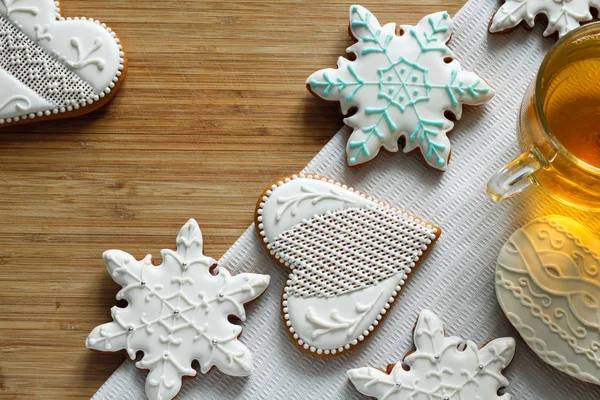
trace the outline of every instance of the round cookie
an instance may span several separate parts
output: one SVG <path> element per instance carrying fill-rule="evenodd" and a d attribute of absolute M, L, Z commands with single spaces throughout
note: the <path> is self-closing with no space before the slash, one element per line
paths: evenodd
<path fill-rule="evenodd" d="M 583 381 L 600 384 L 600 242 L 580 224 L 568 218 L 560 216 L 551 216 L 535 220 L 514 232 L 500 252 L 496 269 L 496 290 L 499 303 L 507 317 L 534 352 L 546 362 L 561 371 Z"/>
<path fill-rule="evenodd" d="M 291 271 L 282 295 L 282 312 L 286 329 L 291 338 L 298 347 L 310 354 L 322 357 L 336 356 L 344 353 L 360 343 L 375 330 L 388 311 L 412 270 L 440 235 L 440 229 L 333 180 L 319 176 L 302 174 L 282 179 L 267 188 L 257 203 L 255 222 L 258 234 L 266 248 L 278 263 Z"/>
<path fill-rule="evenodd" d="M 352 61 L 342 57 L 338 58 L 337 69 L 329 68 L 315 72 L 306 80 L 307 90 L 322 99 L 339 102 L 342 113 L 346 115 L 356 110 L 343 121 L 354 129 L 348 141 L 346 149 L 348 166 L 355 166 L 372 160 L 382 148 L 397 153 L 399 139 L 404 143 L 403 150 L 406 153 L 418 150 L 428 165 L 439 170 L 445 171 L 451 154 L 451 145 L 447 135 L 453 128 L 455 119 L 460 119 L 462 114 L 462 104 L 480 105 L 489 100 L 495 93 L 484 80 L 472 72 L 464 71 L 447 45 L 452 33 L 453 23 L 447 12 L 439 12 L 427 16 L 414 26 L 391 23 L 381 26 L 377 19 L 364 7 L 355 5 L 350 7 L 350 33 L 357 42 L 346 50 L 357 58 Z"/>
<path fill-rule="evenodd" d="M 96 20 L 83 18 L 64 18 L 61 14 L 59 3 L 52 0 L 1 0 L 0 6 L 0 81 L 0 127 L 43 120 L 73 117 L 91 112 L 107 103 L 115 94 L 121 85 L 127 69 L 127 60 L 119 39 L 110 28 Z"/>

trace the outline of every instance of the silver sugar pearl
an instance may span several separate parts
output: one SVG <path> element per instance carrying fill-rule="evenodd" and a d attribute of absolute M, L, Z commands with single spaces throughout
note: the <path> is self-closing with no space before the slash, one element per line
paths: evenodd
<path fill-rule="evenodd" d="M 129 332 L 133 332 L 134 331 L 134 327 L 133 326 L 129 326 L 128 329 Z"/>
<path fill-rule="evenodd" d="M 395 384 L 395 387 L 399 389 L 402 387 L 402 384 L 398 382 L 398 383 Z"/>
<path fill-rule="evenodd" d="M 224 293 L 219 293 L 218 296 L 219 298 L 223 298 L 224 297 Z"/>
<path fill-rule="evenodd" d="M 186 262 L 182 262 L 181 265 L 183 267 L 187 267 L 187 263 Z"/>
<path fill-rule="evenodd" d="M 179 310 L 174 310 L 173 313 L 175 315 L 179 315 L 180 310 L 179 312 Z"/>
<path fill-rule="evenodd" d="M 217 345 L 218 344 L 218 340 L 216 339 L 212 339 L 211 342 L 213 345 Z"/>
<path fill-rule="evenodd" d="M 441 355 L 438 354 L 434 355 L 435 360 L 438 361 L 439 361 L 440 357 L 440 356 Z"/>
<path fill-rule="evenodd" d="M 141 281 L 140 283 L 142 286 L 146 285 L 146 282 L 145 281 Z"/>
<path fill-rule="evenodd" d="M 445 396 L 444 398 L 443 396 L 443 400 L 450 400 L 450 397 L 449 396 Z"/>
<path fill-rule="evenodd" d="M 479 371 L 482 371 L 484 369 L 484 365 L 480 364 L 478 366 Z"/>

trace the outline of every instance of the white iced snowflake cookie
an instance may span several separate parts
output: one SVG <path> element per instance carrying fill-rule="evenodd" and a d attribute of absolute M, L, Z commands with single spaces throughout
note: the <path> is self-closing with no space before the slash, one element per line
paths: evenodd
<path fill-rule="evenodd" d="M 93 19 L 61 17 L 59 3 L 51 0 L 0 0 L 0 127 L 16 123 L 23 123 L 41 119 L 54 119 L 80 115 L 95 110 L 110 100 L 119 87 L 126 71 L 126 58 L 119 40 L 111 29 Z"/>
<path fill-rule="evenodd" d="M 91 349 L 112 352 L 125 349 L 132 360 L 140 350 L 145 355 L 135 366 L 149 371 L 146 381 L 146 394 L 149 399 L 171 399 L 179 392 L 182 376 L 195 376 L 197 372 L 190 365 L 195 360 L 199 361 L 201 373 L 207 373 L 214 365 L 227 375 L 246 376 L 252 371 L 252 357 L 248 349 L 238 339 L 242 328 L 229 322 L 227 316 L 235 316 L 244 322 L 245 316 L 244 304 L 257 298 L 269 284 L 269 276 L 245 273 L 233 276 L 225 269 L 216 265 L 216 261 L 203 255 L 203 245 L 201 232 L 195 220 L 191 219 L 182 228 L 177 238 L 177 250 L 161 250 L 163 262 L 159 267 L 152 265 L 150 255 L 139 261 L 127 253 L 117 250 L 111 250 L 104 253 L 103 257 L 111 277 L 124 288 L 116 295 L 117 300 L 125 299 L 129 304 L 124 308 L 114 307 L 110 310 L 114 321 L 96 327 L 87 338 L 86 346 Z"/>
<path fill-rule="evenodd" d="M 594 8 L 600 11 L 600 0 L 506 0 L 499 10 L 495 13 L 490 24 L 489 31 L 495 33 L 507 31 L 515 27 L 524 22 L 531 28 L 533 28 L 537 17 L 544 14 L 548 20 L 548 25 L 544 33 L 545 37 L 557 32 L 559 36 L 563 36 L 570 31 L 580 26 L 581 22 L 591 21 L 593 18 L 589 8 Z"/>
<path fill-rule="evenodd" d="M 256 227 L 263 244 L 278 263 L 291 270 L 282 298 L 282 310 L 286 327 L 291 338 L 301 349 L 318 356 L 335 356 L 343 353 L 360 343 L 374 331 L 387 312 L 411 271 L 440 234 L 439 228 L 388 206 L 351 188 L 327 178 L 303 174 L 280 180 L 265 191 L 259 200 L 256 211 Z"/>
<path fill-rule="evenodd" d="M 498 390 L 507 387 L 510 382 L 501 374 L 511 361 L 515 351 L 515 340 L 511 338 L 494 339 L 479 350 L 474 342 L 455 337 L 446 337 L 443 325 L 439 318 L 430 311 L 424 310 L 419 316 L 414 332 L 415 351 L 407 355 L 402 362 L 389 366 L 386 372 L 368 367 L 349 370 L 347 375 L 360 393 L 382 400 L 410 400 L 414 399 L 447 400 L 491 400 L 495 399 L 510 400 L 510 394 L 498 395 Z M 408 368 L 403 367 L 404 362 Z"/>
<path fill-rule="evenodd" d="M 428 165 L 441 170 L 446 170 L 451 151 L 451 144 L 446 134 L 455 126 L 444 113 L 450 111 L 457 119 L 461 118 L 463 104 L 481 105 L 493 96 L 494 92 L 483 79 L 473 73 L 462 70 L 453 53 L 446 45 L 452 35 L 452 21 L 447 12 L 440 12 L 426 16 L 416 26 L 402 25 L 397 29 L 395 22 L 381 26 L 375 17 L 365 7 L 350 6 L 350 31 L 357 42 L 346 50 L 357 57 L 354 62 L 340 56 L 337 69 L 329 68 L 315 72 L 306 81 L 309 91 L 326 100 L 339 101 L 342 112 L 347 115 L 353 108 L 357 112 L 343 121 L 354 129 L 347 144 L 347 162 L 351 167 L 374 159 L 382 147 L 391 152 L 397 152 L 399 139 L 404 138 L 404 153 L 419 149 Z"/>
<path fill-rule="evenodd" d="M 499 302 L 507 317 L 534 352 L 547 363 L 568 374 L 583 381 L 600 384 L 600 241 L 577 222 L 563 216 L 550 216 L 535 220 L 514 232 L 500 252 L 496 270 L 496 291 Z"/>

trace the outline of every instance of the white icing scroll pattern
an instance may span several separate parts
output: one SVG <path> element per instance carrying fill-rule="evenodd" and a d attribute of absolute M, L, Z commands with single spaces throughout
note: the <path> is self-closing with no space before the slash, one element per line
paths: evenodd
<path fill-rule="evenodd" d="M 103 70 L 105 67 L 105 61 L 100 58 L 92 58 L 92 55 L 102 47 L 103 43 L 102 38 L 96 38 L 92 47 L 87 51 L 83 51 L 81 41 L 76 38 L 71 38 L 71 45 L 76 49 L 77 53 L 77 61 L 67 61 L 67 64 L 71 67 L 75 69 L 81 69 L 89 65 L 95 65 L 99 70 Z"/>
<path fill-rule="evenodd" d="M 310 200 L 310 204 L 314 206 L 321 201 L 326 199 L 340 201 L 342 206 L 348 204 L 355 204 L 351 201 L 338 194 L 335 188 L 330 189 L 329 193 L 322 193 L 311 189 L 306 185 L 301 185 L 301 190 L 303 193 L 288 198 L 286 197 L 281 197 L 277 199 L 277 203 L 281 206 L 277 209 L 276 216 L 276 221 L 280 221 L 285 212 L 289 210 L 290 216 L 296 216 L 298 209 L 302 202 Z"/>
<path fill-rule="evenodd" d="M 531 326 L 525 325 L 518 315 L 508 312 L 507 317 L 509 320 L 529 346 L 536 352 L 536 354 L 546 362 L 559 370 L 566 372 L 573 376 L 588 382 L 592 382 L 597 379 L 592 375 L 582 372 L 580 367 L 576 364 L 568 361 L 566 357 L 554 351 L 548 349 L 546 342 L 537 337 L 535 329 Z"/>
<path fill-rule="evenodd" d="M 512 360 L 515 350 L 515 341 L 511 338 L 495 339 L 479 350 L 473 341 L 466 341 L 464 349 L 459 348 L 464 341 L 457 337 L 446 337 L 442 323 L 439 318 L 429 311 L 425 310 L 420 313 L 414 333 L 415 352 L 409 354 L 403 361 L 396 364 L 389 374 L 377 369 L 368 367 L 349 370 L 347 374 L 358 391 L 366 395 L 375 397 L 380 400 L 410 400 L 414 399 L 435 400 L 497 399 L 510 400 L 510 394 L 498 395 L 498 390 L 509 385 L 508 380 L 502 375 L 502 371 Z M 404 362 L 410 369 L 402 367 Z"/>
<path fill-rule="evenodd" d="M 34 28 L 36 34 L 35 41 L 38 43 L 42 41 L 42 40 L 46 40 L 50 41 L 52 40 L 52 36 L 49 32 L 49 26 L 47 25 L 42 25 L 36 24 Z"/>
<path fill-rule="evenodd" d="M 596 239 L 579 224 L 565 217 L 551 216 L 532 222 L 514 233 L 503 248 L 498 259 L 496 274 L 497 293 L 500 304 L 511 321 L 517 321 L 516 328 L 526 330 L 527 342 L 541 358 L 562 371 L 584 381 L 600 384 L 600 285 L 597 274 L 597 266 L 600 259 L 597 252 L 600 248 Z"/>
<path fill-rule="evenodd" d="M 31 101 L 26 97 L 21 95 L 11 96 L 8 100 L 7 99 L 4 103 L 0 104 L 0 112 L 5 110 L 9 108 L 10 106 L 14 106 L 16 112 L 19 113 L 27 111 L 31 105 Z"/>
<path fill-rule="evenodd" d="M 17 3 L 22 3 L 24 0 L 2 0 L 2 5 L 3 3 L 7 15 L 9 16 L 13 13 L 23 12 L 31 14 L 35 16 L 39 13 L 39 8 L 32 6 L 21 6 Z"/>
<path fill-rule="evenodd" d="M 136 365 L 141 368 L 150 370 L 146 382 L 146 394 L 151 399 L 172 399 L 179 391 L 182 376 L 195 376 L 197 371 L 190 367 L 193 360 L 199 360 L 201 373 L 206 373 L 213 365 L 229 375 L 242 376 L 248 375 L 252 369 L 252 357 L 249 351 L 238 339 L 242 328 L 227 321 L 230 315 L 245 321 L 243 304 L 256 298 L 265 290 L 269 282 L 269 276 L 254 274 L 241 274 L 233 277 L 226 269 L 218 267 L 211 273 L 216 261 L 202 254 L 202 236 L 196 221 L 190 220 L 181 230 L 177 239 L 177 251 L 162 250 L 163 264 L 157 267 L 152 266 L 150 254 L 140 262 L 125 252 L 114 250 L 104 253 L 105 263 L 114 280 L 123 286 L 116 299 L 126 299 L 129 305 L 124 308 L 112 307 L 113 321 L 95 328 L 90 334 L 86 343 L 87 347 L 111 352 L 126 349 L 132 360 L 138 351 L 144 351 L 144 356 Z"/>
<path fill-rule="evenodd" d="M 314 339 L 334 331 L 343 330 L 346 338 L 352 338 L 355 334 L 358 325 L 363 321 L 365 317 L 373 308 L 384 292 L 380 290 L 380 294 L 375 298 L 371 304 L 364 304 L 358 303 L 354 305 L 355 317 L 351 319 L 346 319 L 340 316 L 337 309 L 330 312 L 328 321 L 319 316 L 317 311 L 309 307 L 305 316 L 307 320 L 311 322 L 317 329 L 314 330 L 312 334 L 312 339 Z"/>

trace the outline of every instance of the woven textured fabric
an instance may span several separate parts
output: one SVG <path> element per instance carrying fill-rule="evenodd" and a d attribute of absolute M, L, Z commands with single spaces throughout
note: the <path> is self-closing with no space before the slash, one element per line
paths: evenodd
<path fill-rule="evenodd" d="M 0 14 L 0 67 L 33 91 L 42 98 L 56 107 L 66 107 L 77 104 L 84 105 L 94 96 L 94 88 L 60 63 L 18 29 Z"/>
<path fill-rule="evenodd" d="M 384 206 L 374 206 L 365 208 L 353 208 L 336 211 L 317 216 L 295 226 L 277 237 L 271 248 L 282 261 L 289 264 L 293 272 L 288 294 L 300 297 L 330 297 L 373 285 L 387 278 L 412 268 L 430 242 L 435 229 L 413 218 Z"/>
<path fill-rule="evenodd" d="M 302 400 L 316 399 L 367 400 L 351 384 L 345 374 L 348 369 L 368 366 L 380 368 L 399 361 L 412 347 L 412 329 L 421 310 L 428 308 L 442 319 L 448 334 L 472 340 L 481 345 L 496 337 L 511 336 L 517 339 L 516 356 L 504 374 L 510 382 L 508 390 L 515 400 L 600 400 L 600 387 L 581 382 L 562 373 L 540 360 L 518 336 L 498 305 L 495 292 L 495 265 L 501 248 L 514 230 L 535 218 L 551 214 L 562 214 L 583 222 L 591 232 L 600 232 L 600 215 L 581 212 L 558 203 L 536 188 L 510 201 L 497 205 L 488 200 L 484 188 L 489 177 L 519 153 L 515 130 L 521 98 L 545 55 L 555 41 L 543 37 L 541 24 L 531 31 L 519 28 L 509 34 L 492 36 L 487 32 L 488 24 L 499 5 L 498 1 L 470 0 L 456 16 L 454 34 L 449 46 L 459 57 L 464 68 L 476 72 L 497 90 L 495 97 L 483 107 L 466 107 L 452 134 L 453 156 L 447 172 L 442 174 L 427 167 L 413 154 L 383 152 L 368 164 L 355 168 L 347 168 L 345 147 L 351 129 L 343 128 L 320 152 L 304 171 L 324 175 L 354 187 L 388 204 L 418 216 L 441 227 L 442 235 L 418 268 L 413 272 L 376 333 L 359 348 L 345 356 L 332 359 L 319 359 L 300 352 L 289 338 L 279 311 L 282 291 L 289 272 L 277 264 L 265 250 L 252 226 L 219 261 L 234 272 L 254 272 L 272 275 L 271 284 L 263 296 L 247 307 L 247 318 L 241 340 L 253 352 L 255 371 L 247 378 L 229 377 L 217 370 L 184 382 L 178 400 L 271 399 Z M 144 399 L 144 372 L 137 370 L 132 362 L 126 361 L 94 395 L 94 400 Z M 389 14 L 380 18 L 390 21 L 395 17 Z M 284 71 L 272 71 L 277 79 Z"/>

